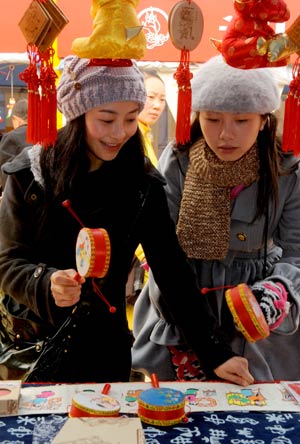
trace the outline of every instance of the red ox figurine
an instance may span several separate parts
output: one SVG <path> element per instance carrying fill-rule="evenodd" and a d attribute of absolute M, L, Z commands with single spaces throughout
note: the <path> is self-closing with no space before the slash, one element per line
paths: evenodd
<path fill-rule="evenodd" d="M 228 28 L 222 41 L 211 38 L 211 42 L 221 53 L 228 64 L 234 67 L 244 69 L 264 67 L 275 67 L 288 65 L 289 57 L 292 53 L 298 52 L 300 48 L 297 36 L 300 31 L 299 17 L 284 34 L 276 34 L 268 22 L 275 23 L 282 23 L 290 19 L 290 13 L 286 3 L 282 0 L 235 0 L 234 3 L 235 14 Z"/>

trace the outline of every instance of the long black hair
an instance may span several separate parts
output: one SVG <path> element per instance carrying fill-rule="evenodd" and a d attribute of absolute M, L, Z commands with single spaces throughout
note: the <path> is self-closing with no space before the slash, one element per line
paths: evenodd
<path fill-rule="evenodd" d="M 62 202 L 79 183 L 89 170 L 90 164 L 87 154 L 88 148 L 86 141 L 85 116 L 81 115 L 67 124 L 58 131 L 58 136 L 54 146 L 43 150 L 41 157 L 41 170 L 44 181 L 46 201 L 49 205 Z M 117 157 L 119 162 L 125 169 L 132 170 L 134 175 L 144 174 L 147 169 L 147 163 L 145 163 L 145 152 L 143 138 L 139 128 L 136 133 L 130 138 L 122 148 Z"/>

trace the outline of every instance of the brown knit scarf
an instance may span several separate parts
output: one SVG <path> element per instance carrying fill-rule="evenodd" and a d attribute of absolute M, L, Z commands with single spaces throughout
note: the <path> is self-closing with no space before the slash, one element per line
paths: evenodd
<path fill-rule="evenodd" d="M 231 205 L 230 200 L 230 193 L 232 188 L 241 184 L 248 186 L 258 179 L 259 160 L 256 143 L 242 158 L 235 161 L 221 161 L 207 145 L 203 138 L 191 147 L 189 156 L 190 161 L 185 180 L 177 227 L 177 232 L 180 243 L 188 257 L 192 258 L 209 260 L 225 258 L 229 247 Z"/>

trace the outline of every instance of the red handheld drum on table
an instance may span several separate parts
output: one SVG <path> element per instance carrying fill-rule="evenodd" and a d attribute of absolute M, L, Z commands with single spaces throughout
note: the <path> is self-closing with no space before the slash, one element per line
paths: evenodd
<path fill-rule="evenodd" d="M 69 413 L 69 417 L 114 417 L 119 415 L 120 409 L 120 405 L 118 401 L 111 397 L 107 395 L 110 390 L 110 384 L 105 384 L 101 394 L 94 390 L 84 390 L 74 395 L 72 399 L 72 404 Z"/>
<path fill-rule="evenodd" d="M 151 388 L 140 393 L 137 400 L 138 404 L 138 415 L 143 422 L 149 424 L 160 426 L 167 426 L 177 424 L 186 420 L 185 407 L 185 395 L 180 391 L 168 388 Z"/>
<path fill-rule="evenodd" d="M 255 342 L 258 340 L 264 339 L 269 336 L 270 330 L 259 304 L 247 284 L 239 284 L 238 286 L 226 290 L 225 297 L 229 308 L 237 326 L 246 339 L 250 342 Z"/>
<path fill-rule="evenodd" d="M 119 415 L 120 410 L 120 406 L 119 402 L 110 396 L 93 392 L 81 392 L 83 393 L 78 393 L 73 396 L 72 403 L 69 413 L 69 417 L 115 417 Z"/>

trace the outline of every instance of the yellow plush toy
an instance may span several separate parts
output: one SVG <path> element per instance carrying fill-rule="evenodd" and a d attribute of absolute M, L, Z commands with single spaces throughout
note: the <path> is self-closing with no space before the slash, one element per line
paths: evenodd
<path fill-rule="evenodd" d="M 143 57 L 146 49 L 146 38 L 137 16 L 136 11 L 138 0 L 92 0 L 91 13 L 93 21 L 93 30 L 90 37 L 77 38 L 73 41 L 71 49 L 78 57 L 85 58 L 98 58 L 103 59 L 107 58 L 122 59 L 139 59 Z"/>

